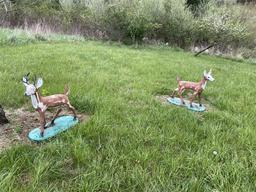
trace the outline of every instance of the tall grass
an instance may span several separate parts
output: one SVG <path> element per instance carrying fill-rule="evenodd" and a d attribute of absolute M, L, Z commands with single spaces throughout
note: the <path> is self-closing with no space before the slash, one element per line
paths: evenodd
<path fill-rule="evenodd" d="M 28 29 L 24 30 L 20 29 L 16 29 L 0 28 L 0 45 L 19 45 L 32 43 L 41 42 L 75 42 L 73 41 L 81 42 L 85 41 L 84 37 L 83 37 L 76 35 L 71 35 L 48 33 L 44 33 L 44 31 L 38 30 Z"/>

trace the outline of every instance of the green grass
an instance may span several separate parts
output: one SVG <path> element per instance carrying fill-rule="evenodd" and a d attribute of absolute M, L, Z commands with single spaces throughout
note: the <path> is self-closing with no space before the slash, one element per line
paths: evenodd
<path fill-rule="evenodd" d="M 115 44 L 86 41 L 81 43 L 77 42 L 46 42 L 14 46 L 4 45 L 0 46 L 0 103 L 6 107 L 21 107 L 25 105 L 30 105 L 30 99 L 23 96 L 24 88 L 21 82 L 22 76 L 29 71 L 44 78 L 43 91 L 51 94 L 63 91 L 67 82 L 71 87 L 71 103 L 81 112 L 86 112 L 93 115 L 88 123 L 82 123 L 73 129 L 64 133 L 53 139 L 41 144 L 29 145 L 21 144 L 1 153 L 0 162 L 0 190 L 5 191 L 155 191 L 256 191 L 256 140 L 255 121 L 256 107 L 255 102 L 256 88 L 256 65 L 207 56 L 193 57 L 192 54 L 167 48 L 148 47 L 134 48 Z M 203 94 L 210 110 L 201 114 L 195 113 L 179 107 L 163 105 L 154 98 L 158 94 L 168 94 L 170 90 L 176 87 L 176 76 L 181 75 L 183 79 L 196 81 L 201 78 L 203 70 L 212 68 L 216 81 L 208 84 Z M 213 155 L 213 151 L 217 151 L 217 155 Z"/>
<path fill-rule="evenodd" d="M 69 35 L 62 34 L 62 35 L 53 33 L 45 34 L 45 32 L 40 31 L 40 33 L 35 32 L 37 31 L 29 30 L 24 30 L 16 28 L 17 29 L 0 28 L 0 46 L 9 45 L 22 45 L 40 42 L 46 42 L 46 41 L 50 43 L 53 42 L 82 42 L 86 40 L 81 36 Z"/>

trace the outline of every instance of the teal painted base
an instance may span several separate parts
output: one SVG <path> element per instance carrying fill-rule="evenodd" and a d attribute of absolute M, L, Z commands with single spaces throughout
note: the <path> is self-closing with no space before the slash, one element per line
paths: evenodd
<path fill-rule="evenodd" d="M 182 103 L 180 99 L 180 98 L 175 97 L 173 98 L 168 98 L 167 101 L 173 104 L 180 106 L 185 106 L 190 110 L 198 112 L 202 112 L 206 110 L 205 106 L 204 105 L 200 106 L 199 105 L 198 103 L 192 103 L 192 105 L 193 107 L 190 106 L 189 101 L 184 99 L 185 105 L 183 104 Z"/>
<path fill-rule="evenodd" d="M 75 121 L 73 116 L 62 116 L 57 118 L 56 118 L 54 122 L 55 122 L 55 125 L 45 129 L 44 131 L 44 135 L 42 138 L 40 135 L 40 128 L 36 128 L 29 132 L 28 137 L 30 140 L 35 141 L 41 141 L 46 140 L 57 135 L 58 134 L 72 127 L 78 123 L 79 122 L 78 119 L 75 119 Z"/>

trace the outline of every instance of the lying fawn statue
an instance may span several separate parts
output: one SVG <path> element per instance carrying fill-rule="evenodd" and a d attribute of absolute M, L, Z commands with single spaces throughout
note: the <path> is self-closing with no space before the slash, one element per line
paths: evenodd
<path fill-rule="evenodd" d="M 173 91 L 171 97 L 174 97 L 174 94 L 178 92 L 178 94 L 182 103 L 185 104 L 184 100 L 182 96 L 182 93 L 186 90 L 192 90 L 194 91 L 192 96 L 190 99 L 190 107 L 193 107 L 192 103 L 197 95 L 199 100 L 199 105 L 202 106 L 201 101 L 201 95 L 203 91 L 206 87 L 207 82 L 210 81 L 214 81 L 214 79 L 212 76 L 212 71 L 211 69 L 208 73 L 205 71 L 204 70 L 203 78 L 201 81 L 197 82 L 183 81 L 178 77 L 177 78 L 178 85 L 179 87 Z"/>
<path fill-rule="evenodd" d="M 71 105 L 69 99 L 68 100 L 69 90 L 66 85 L 65 89 L 64 94 L 57 94 L 49 96 L 44 97 L 40 95 L 39 90 L 39 89 L 43 84 L 43 80 L 40 78 L 36 79 L 35 77 L 35 82 L 31 84 L 29 82 L 29 78 L 28 80 L 29 72 L 28 74 L 24 76 L 22 81 L 26 88 L 25 95 L 31 97 L 32 104 L 33 106 L 39 114 L 40 116 L 40 125 L 41 123 L 40 130 L 40 134 L 43 138 L 44 134 L 44 129 L 48 127 L 49 126 L 45 127 L 46 123 L 45 116 L 45 111 L 46 111 L 48 107 L 53 107 L 65 105 L 66 106 L 73 112 L 74 116 L 74 121 L 77 117 L 76 112 L 75 113 L 75 108 Z M 50 126 L 54 125 L 54 121 L 58 116 L 62 109 L 58 109 L 57 113 L 55 115 L 51 121 Z"/>

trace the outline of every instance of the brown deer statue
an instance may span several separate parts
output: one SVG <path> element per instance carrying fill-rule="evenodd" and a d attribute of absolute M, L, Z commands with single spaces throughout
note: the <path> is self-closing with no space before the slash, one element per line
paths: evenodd
<path fill-rule="evenodd" d="M 54 120 L 57 118 L 61 111 L 61 109 L 59 109 L 51 121 L 50 125 L 46 127 L 45 113 L 48 107 L 50 107 L 63 106 L 63 105 L 68 107 L 68 109 L 72 111 L 74 116 L 74 121 L 77 117 L 76 112 L 75 113 L 75 108 L 71 105 L 68 97 L 69 93 L 69 89 L 66 85 L 65 89 L 64 94 L 56 94 L 44 97 L 40 95 L 39 88 L 43 86 L 43 82 L 42 78 L 34 79 L 36 80 L 32 83 L 29 82 L 29 72 L 28 74 L 24 76 L 22 80 L 25 87 L 26 88 L 25 95 L 31 97 L 32 105 L 35 110 L 39 113 L 40 119 L 40 134 L 42 138 L 44 135 L 44 129 L 50 126 L 54 125 Z"/>
<path fill-rule="evenodd" d="M 192 103 L 197 95 L 199 100 L 199 105 L 202 106 L 201 101 L 201 95 L 203 91 L 206 87 L 207 82 L 210 81 L 214 81 L 214 79 L 212 76 L 212 70 L 211 70 L 207 73 L 205 69 L 202 80 L 198 82 L 184 81 L 183 81 L 178 77 L 177 76 L 178 88 L 174 90 L 171 96 L 172 97 L 174 97 L 175 93 L 179 92 L 178 93 L 178 94 L 182 103 L 185 104 L 184 100 L 182 96 L 182 93 L 186 90 L 190 90 L 194 91 L 192 96 L 190 99 L 190 107 L 193 107 Z"/>

